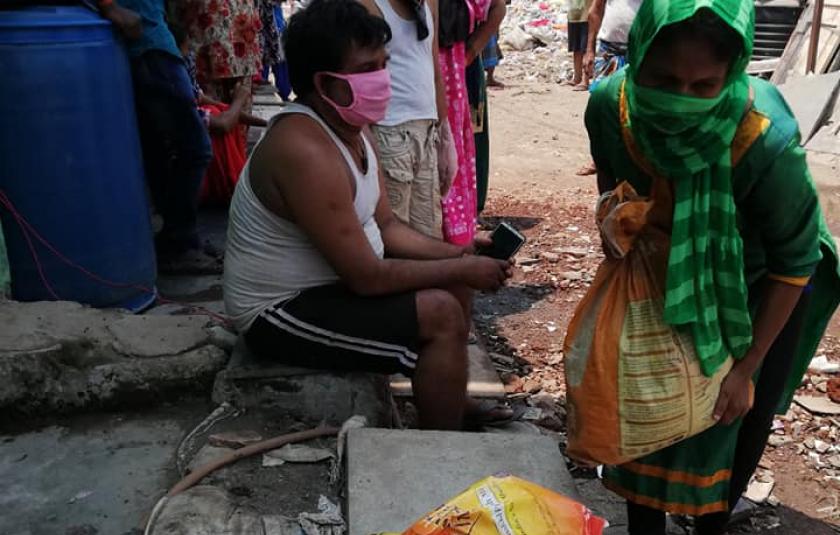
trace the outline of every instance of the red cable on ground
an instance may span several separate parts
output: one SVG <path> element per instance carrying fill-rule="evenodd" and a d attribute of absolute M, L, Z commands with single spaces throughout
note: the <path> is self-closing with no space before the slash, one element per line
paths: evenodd
<path fill-rule="evenodd" d="M 0 189 L 0 204 L 7 209 L 18 225 L 30 251 L 41 281 L 52 298 L 56 300 L 61 300 L 49 282 L 31 238 L 30 234 L 48 250 L 60 260 L 89 278 L 100 284 L 114 288 L 129 288 L 156 295 L 156 304 L 175 304 L 209 317 L 227 326 L 231 323 L 229 319 L 204 308 L 163 298 L 157 295 L 156 290 L 144 286 L 131 283 L 121 283 L 108 280 L 92 272 L 68 258 L 59 251 L 41 235 L 37 231 L 18 210 L 2 189 Z"/>

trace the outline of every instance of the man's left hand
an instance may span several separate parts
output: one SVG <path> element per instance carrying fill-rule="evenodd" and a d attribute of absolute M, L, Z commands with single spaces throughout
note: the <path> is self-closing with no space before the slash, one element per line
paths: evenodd
<path fill-rule="evenodd" d="M 736 364 L 723 380 L 718 398 L 713 413 L 714 419 L 723 425 L 728 425 L 747 414 L 752 407 L 754 399 L 754 389 L 751 375 Z"/>
<path fill-rule="evenodd" d="M 492 240 L 489 232 L 478 232 L 475 237 L 472 244 L 464 247 L 464 254 L 476 254 L 476 252 L 482 248 L 488 247 L 492 245 Z"/>

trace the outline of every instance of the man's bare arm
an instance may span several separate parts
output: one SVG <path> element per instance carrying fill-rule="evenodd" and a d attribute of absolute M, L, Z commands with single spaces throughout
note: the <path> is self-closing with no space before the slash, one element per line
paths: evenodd
<path fill-rule="evenodd" d="M 497 289 L 506 279 L 507 263 L 474 256 L 431 261 L 380 259 L 374 253 L 358 220 L 352 200 L 353 196 L 350 179 L 343 159 L 326 134 L 310 118 L 291 116 L 273 129 L 257 151 L 255 168 L 257 172 L 270 173 L 269 186 L 279 195 L 267 194 L 259 198 L 271 210 L 283 217 L 291 218 L 303 231 L 334 268 L 343 282 L 353 291 L 362 295 L 380 295 L 462 284 L 478 289 Z"/>
<path fill-rule="evenodd" d="M 594 0 L 590 8 L 587 19 L 588 25 L 587 46 L 583 62 L 583 67 L 588 77 L 593 77 L 594 73 L 594 59 L 596 51 L 597 37 L 601 27 L 606 7 L 606 0 Z"/>

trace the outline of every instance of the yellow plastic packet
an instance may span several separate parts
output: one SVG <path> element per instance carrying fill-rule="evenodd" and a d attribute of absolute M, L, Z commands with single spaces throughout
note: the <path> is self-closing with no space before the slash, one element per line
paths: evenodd
<path fill-rule="evenodd" d="M 430 513 L 401 534 L 404 535 L 601 535 L 607 524 L 605 520 L 596 516 L 585 506 L 565 496 L 525 480 L 512 476 L 489 477 L 476 483 L 466 491 Z"/>

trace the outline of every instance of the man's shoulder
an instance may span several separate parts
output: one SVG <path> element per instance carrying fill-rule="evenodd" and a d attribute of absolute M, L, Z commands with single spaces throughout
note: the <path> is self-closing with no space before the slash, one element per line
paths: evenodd
<path fill-rule="evenodd" d="M 334 176 L 341 176 L 340 170 L 342 166 L 341 155 L 330 136 L 315 119 L 302 113 L 286 113 L 284 117 L 275 120 L 259 144 L 252 157 L 255 169 L 267 171 L 276 178 L 282 177 L 283 182 L 310 183 L 313 175 L 324 180 Z"/>
<path fill-rule="evenodd" d="M 313 118 L 304 113 L 298 113 L 290 112 L 274 119 L 260 144 L 260 148 L 267 146 L 271 148 L 271 153 L 277 157 L 297 159 L 302 158 L 306 159 L 323 153 L 325 147 L 334 144 L 322 126 Z"/>

